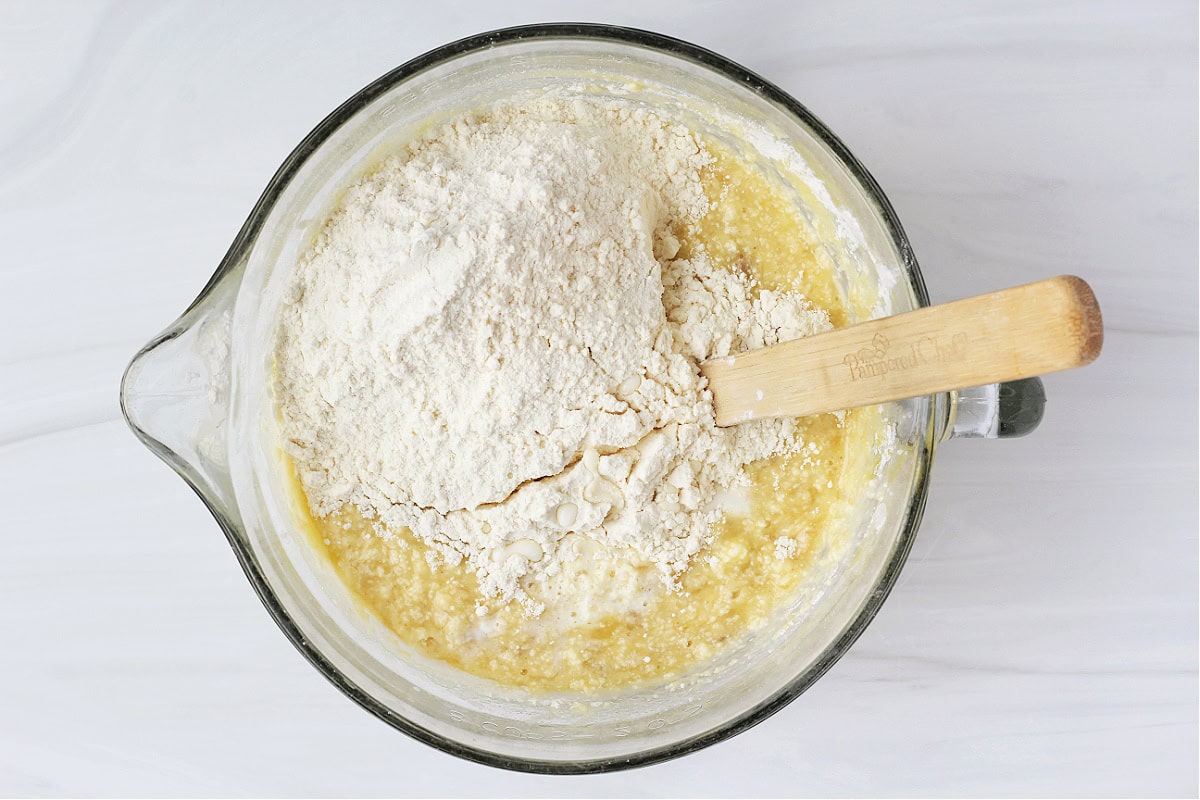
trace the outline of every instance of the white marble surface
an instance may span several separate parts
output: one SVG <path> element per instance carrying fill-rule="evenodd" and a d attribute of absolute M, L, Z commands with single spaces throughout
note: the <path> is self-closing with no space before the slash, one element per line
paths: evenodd
<path fill-rule="evenodd" d="M 0 794 L 263 795 L 507 794 L 522 795 L 1034 795 L 1197 794 L 1197 12 L 1194 2 L 1114 3 L 748 3 L 444 2 L 406 4 L 86 4 L 7 2 L 0 6 L 0 375 Z M 201 287 L 279 161 L 327 111 L 380 73 L 439 43 L 487 28 L 550 19 L 591 19 L 658 29 L 720 51 L 781 84 L 838 131 L 888 191 L 911 235 L 935 300 L 947 300 L 1070 270 L 1094 283 L 1109 327 L 1105 353 L 1091 369 L 1047 379 L 1051 401 L 1043 429 L 1025 441 L 953 443 L 941 452 L 926 520 L 900 584 L 859 645 L 802 699 L 744 736 L 671 764 L 603 777 L 549 778 L 510 774 L 454 760 L 404 738 L 345 700 L 293 651 L 258 604 L 208 513 L 185 485 L 137 443 L 118 416 L 117 378 L 132 352 L 179 313 Z"/>

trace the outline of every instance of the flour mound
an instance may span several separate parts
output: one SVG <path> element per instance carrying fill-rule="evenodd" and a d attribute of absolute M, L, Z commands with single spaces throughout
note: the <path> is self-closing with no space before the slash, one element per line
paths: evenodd
<path fill-rule="evenodd" d="M 775 420 L 718 430 L 697 362 L 827 329 L 828 317 L 794 293 L 758 292 L 742 274 L 715 268 L 701 252 L 680 260 L 677 234 L 708 211 L 699 171 L 711 160 L 693 133 L 629 102 L 547 100 L 467 115 L 421 139 L 349 189 L 297 270 L 278 333 L 276 389 L 286 441 L 314 515 L 326 516 L 351 503 L 386 532 L 406 526 L 449 560 L 467 559 L 487 596 L 523 600 L 534 614 L 542 605 L 524 591 L 523 580 L 555 576 L 579 549 L 579 536 L 604 552 L 626 554 L 655 566 L 669 584 L 707 542 L 721 490 L 741 481 L 744 464 L 797 447 L 794 423 Z"/>

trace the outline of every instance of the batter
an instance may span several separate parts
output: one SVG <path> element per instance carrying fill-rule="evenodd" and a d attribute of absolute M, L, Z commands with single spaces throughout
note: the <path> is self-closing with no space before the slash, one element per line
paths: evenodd
<path fill-rule="evenodd" d="M 883 429 L 877 411 L 865 409 L 784 422 L 766 438 L 779 452 L 744 463 L 722 497 L 666 524 L 677 547 L 605 534 L 628 500 L 612 498 L 602 524 L 590 533 L 573 530 L 582 501 L 557 503 L 546 516 L 566 533 L 510 540 L 484 558 L 454 537 L 390 523 L 367 501 L 329 503 L 328 476 L 314 474 L 303 427 L 293 437 L 295 488 L 305 499 L 311 540 L 325 553 L 351 592 L 402 641 L 423 654 L 484 678 L 532 690 L 594 692 L 661 680 L 700 666 L 786 609 L 815 557 L 834 546 L 852 501 L 872 475 L 873 465 L 862 458 Z M 764 306 L 802 317 L 816 329 L 847 325 L 851 315 L 821 254 L 818 238 L 784 184 L 715 142 L 695 139 L 702 212 L 669 214 L 650 234 L 667 296 L 689 281 L 715 282 L 707 267 L 735 277 L 754 299 L 760 326 Z M 601 447 L 564 469 L 604 471 L 601 459 L 618 460 L 622 450 Z M 507 521 L 487 497 L 470 517 Z M 682 304 L 667 313 L 694 315 L 694 306 Z M 771 344 L 771 333 L 745 334 L 767 338 L 755 344 Z M 529 491 L 528 483 L 519 483 L 512 496 Z M 696 465 L 683 474 L 705 478 Z M 460 512 L 451 508 L 431 524 Z M 537 568 L 553 559 L 553 569 Z M 682 499 L 690 487 L 677 487 Z"/>

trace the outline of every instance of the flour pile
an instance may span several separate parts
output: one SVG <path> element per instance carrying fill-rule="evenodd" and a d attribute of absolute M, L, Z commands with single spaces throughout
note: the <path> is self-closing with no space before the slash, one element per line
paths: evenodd
<path fill-rule="evenodd" d="M 544 100 L 467 115 L 428 134 L 349 189 L 296 271 L 277 340 L 277 392 L 288 449 L 314 514 L 324 517 L 352 503 L 382 534 L 406 526 L 447 559 L 467 559 L 487 597 L 524 602 L 533 614 L 542 604 L 525 591 L 531 579 L 561 572 L 584 538 L 593 552 L 623 553 L 650 565 L 670 584 L 708 540 L 722 490 L 745 481 L 741 469 L 749 462 L 799 447 L 794 422 L 774 419 L 718 430 L 697 362 L 826 330 L 830 320 L 798 294 L 760 291 L 740 272 L 715 267 L 702 252 L 680 259 L 678 235 L 708 211 L 700 172 L 711 159 L 691 131 L 624 101 Z"/>

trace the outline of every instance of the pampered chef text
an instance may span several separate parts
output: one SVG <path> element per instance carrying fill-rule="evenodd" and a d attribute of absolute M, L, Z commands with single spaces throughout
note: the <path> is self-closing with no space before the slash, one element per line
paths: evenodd
<path fill-rule="evenodd" d="M 956 362 L 965 356 L 968 346 L 968 339 L 965 333 L 958 333 L 948 339 L 934 335 L 924 336 L 908 344 L 893 349 L 888 338 L 881 333 L 877 333 L 869 345 L 844 357 L 843 362 L 850 370 L 853 381 L 882 377 L 891 372 L 905 371 L 920 365 Z"/>

